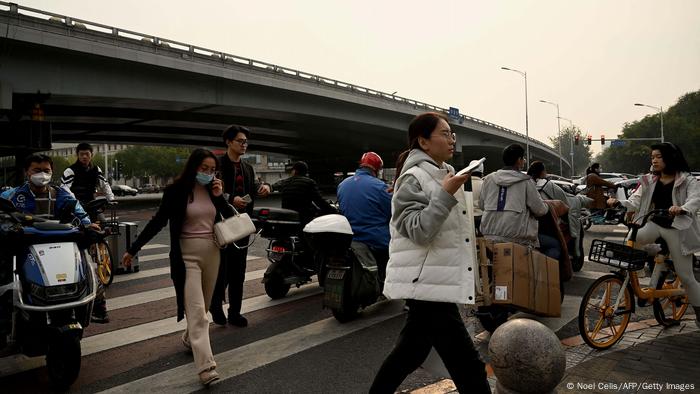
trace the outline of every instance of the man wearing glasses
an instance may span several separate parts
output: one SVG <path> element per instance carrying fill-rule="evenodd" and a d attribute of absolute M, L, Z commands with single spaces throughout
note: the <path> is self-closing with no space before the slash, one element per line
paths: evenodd
<path fill-rule="evenodd" d="M 223 141 L 227 147 L 226 153 L 220 157 L 221 178 L 224 184 L 224 193 L 228 193 L 228 201 L 240 212 L 252 213 L 256 197 L 266 197 L 270 192 L 270 186 L 257 181 L 253 167 L 241 159 L 246 152 L 250 135 L 250 130 L 244 127 L 236 125 L 230 125 L 222 133 Z M 214 323 L 221 325 L 231 324 L 240 327 L 244 327 L 248 324 L 247 319 L 240 314 L 246 270 L 247 248 L 239 249 L 234 246 L 230 245 L 223 252 L 217 280 L 210 308 Z M 224 314 L 222 306 L 227 285 L 229 297 L 228 319 Z M 237 242 L 238 246 L 246 246 L 249 241 L 247 237 Z"/>

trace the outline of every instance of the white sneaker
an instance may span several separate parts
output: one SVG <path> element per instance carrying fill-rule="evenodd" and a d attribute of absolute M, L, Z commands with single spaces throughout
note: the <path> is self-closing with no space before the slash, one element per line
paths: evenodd
<path fill-rule="evenodd" d="M 478 346 L 482 344 L 488 344 L 490 340 L 491 334 L 491 333 L 485 330 L 480 333 L 474 336 L 474 338 L 473 342 L 475 346 Z"/>

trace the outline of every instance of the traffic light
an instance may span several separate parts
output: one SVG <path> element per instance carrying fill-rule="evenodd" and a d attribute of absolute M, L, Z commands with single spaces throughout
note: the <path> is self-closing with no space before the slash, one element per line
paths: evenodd
<path fill-rule="evenodd" d="M 590 135 L 587 136 L 588 145 L 590 146 L 592 143 L 592 136 Z"/>
<path fill-rule="evenodd" d="M 122 177 L 123 173 L 123 164 L 122 162 L 118 162 L 117 165 L 117 170 L 115 178 L 119 181 Z"/>
<path fill-rule="evenodd" d="M 605 145 L 605 136 L 601 134 L 601 145 Z"/>
<path fill-rule="evenodd" d="M 577 133 L 574 137 L 575 143 L 575 145 L 579 145 L 580 137 L 579 133 L 578 135 Z"/>

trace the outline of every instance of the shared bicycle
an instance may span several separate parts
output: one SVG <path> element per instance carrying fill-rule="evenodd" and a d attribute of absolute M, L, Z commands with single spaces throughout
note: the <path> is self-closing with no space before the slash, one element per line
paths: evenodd
<path fill-rule="evenodd" d="M 688 298 L 664 243 L 661 250 L 654 258 L 655 265 L 662 265 L 658 279 L 647 287 L 640 286 L 638 271 L 643 269 L 649 259 L 647 251 L 634 249 L 638 232 L 654 215 L 668 215 L 668 210 L 652 210 L 643 217 L 641 224 L 629 223 L 630 233 L 627 241 L 623 244 L 600 240 L 594 240 L 588 257 L 592 261 L 614 267 L 620 270 L 599 278 L 592 284 L 583 297 L 579 310 L 578 323 L 580 335 L 590 347 L 601 350 L 610 348 L 621 339 L 630 321 L 631 315 L 635 310 L 635 296 L 644 304 L 651 302 L 655 318 L 662 326 L 671 326 L 679 324 L 688 307 Z"/>

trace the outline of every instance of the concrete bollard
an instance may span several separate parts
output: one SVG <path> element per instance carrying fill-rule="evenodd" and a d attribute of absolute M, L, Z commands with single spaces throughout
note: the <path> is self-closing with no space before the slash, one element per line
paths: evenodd
<path fill-rule="evenodd" d="M 508 321 L 497 329 L 491 336 L 488 349 L 492 367 L 497 380 L 496 393 L 552 393 L 563 377 L 566 369 L 566 360 L 564 352 L 559 340 L 553 332 L 543 324 L 531 319 L 520 318 Z"/>

